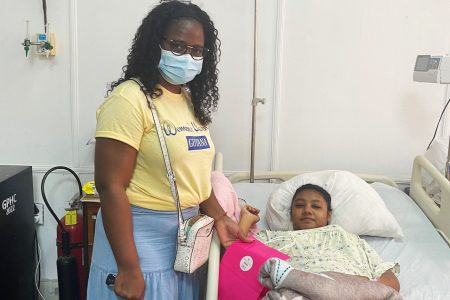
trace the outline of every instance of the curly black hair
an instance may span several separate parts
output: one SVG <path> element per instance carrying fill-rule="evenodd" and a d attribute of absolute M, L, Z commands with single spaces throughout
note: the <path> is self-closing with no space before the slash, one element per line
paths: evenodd
<path fill-rule="evenodd" d="M 167 29 L 172 22 L 179 19 L 193 19 L 198 21 L 202 25 L 205 38 L 204 47 L 210 50 L 203 58 L 202 71 L 190 82 L 186 84 L 190 91 L 195 115 L 198 120 L 202 125 L 208 125 L 211 121 L 211 112 L 217 109 L 219 94 L 217 85 L 218 79 L 218 70 L 216 67 L 220 57 L 220 41 L 218 37 L 218 32 L 207 13 L 194 4 L 175 1 L 168 1 L 160 4 L 153 8 L 143 20 L 134 37 L 127 59 L 127 64 L 122 67 L 123 75 L 116 81 L 112 82 L 108 93 L 121 83 L 133 77 L 139 78 L 153 98 L 160 96 L 162 94 L 162 90 L 156 87 L 159 80 L 159 75 L 158 66 L 161 55 L 160 43 Z"/>

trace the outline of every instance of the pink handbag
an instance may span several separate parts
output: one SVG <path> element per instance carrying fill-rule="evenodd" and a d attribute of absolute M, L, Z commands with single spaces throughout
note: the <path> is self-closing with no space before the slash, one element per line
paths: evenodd
<path fill-rule="evenodd" d="M 259 270 L 266 260 L 270 258 L 275 257 L 286 260 L 289 256 L 279 251 L 265 245 L 256 239 L 253 243 L 246 243 L 239 241 L 234 242 L 225 252 L 220 264 L 219 275 L 219 284 L 218 295 L 220 300 L 252 300 L 261 299 L 269 290 L 260 284 L 258 280 Z"/>

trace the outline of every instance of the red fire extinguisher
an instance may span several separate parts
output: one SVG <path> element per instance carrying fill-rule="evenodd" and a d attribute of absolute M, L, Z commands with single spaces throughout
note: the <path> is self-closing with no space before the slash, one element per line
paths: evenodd
<path fill-rule="evenodd" d="M 86 277 L 84 265 L 83 248 L 83 219 L 81 207 L 82 188 L 80 179 L 73 170 L 63 166 L 58 166 L 50 169 L 44 176 L 41 185 L 41 191 L 43 199 L 47 207 L 57 222 L 57 236 L 56 241 L 58 258 L 57 261 L 58 284 L 59 300 L 86 300 Z M 45 195 L 44 188 L 45 181 L 48 175 L 58 169 L 68 170 L 76 178 L 79 188 L 79 197 L 76 197 L 70 204 L 70 208 L 66 209 L 65 216 L 59 219 L 54 212 L 48 202 Z"/>
<path fill-rule="evenodd" d="M 77 271 L 79 280 L 80 298 L 82 300 L 86 299 L 85 290 L 86 292 L 86 280 L 83 256 L 83 216 L 81 210 L 72 208 L 66 208 L 65 216 L 60 219 L 60 221 L 64 226 L 65 230 L 69 233 L 70 240 L 69 241 L 71 254 L 74 256 L 77 263 Z M 56 237 L 57 253 L 58 257 L 63 257 L 63 247 L 62 236 L 63 234 L 61 229 L 58 225 L 57 230 L 57 239 Z"/>

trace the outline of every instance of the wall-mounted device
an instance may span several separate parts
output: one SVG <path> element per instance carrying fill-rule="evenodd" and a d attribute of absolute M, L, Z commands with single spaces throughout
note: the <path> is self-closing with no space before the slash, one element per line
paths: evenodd
<path fill-rule="evenodd" d="M 50 25 L 46 24 L 45 29 L 45 33 L 36 33 L 36 42 L 31 41 L 30 37 L 29 28 L 29 22 L 27 19 L 26 24 L 26 36 L 22 44 L 24 47 L 25 54 L 27 57 L 31 46 L 36 46 L 36 54 L 45 56 L 47 57 L 56 55 L 56 48 L 55 50 L 56 42 L 54 33 L 50 33 L 48 29 Z"/>
<path fill-rule="evenodd" d="M 417 82 L 424 82 L 446 84 L 450 84 L 450 57 L 446 56 L 418 55 L 415 64 L 413 76 L 413 80 Z"/>
<path fill-rule="evenodd" d="M 49 55 L 52 56 L 56 55 L 55 44 L 55 38 L 54 33 L 37 33 L 36 35 L 37 43 L 40 43 L 39 44 L 36 48 L 36 54 L 41 55 L 47 56 L 48 57 Z"/>

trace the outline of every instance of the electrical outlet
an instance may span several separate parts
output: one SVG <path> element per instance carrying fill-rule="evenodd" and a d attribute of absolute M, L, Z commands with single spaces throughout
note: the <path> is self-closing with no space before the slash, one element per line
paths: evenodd
<path fill-rule="evenodd" d="M 35 214 L 34 215 L 34 220 L 35 224 L 42 225 L 44 224 L 44 204 L 42 203 L 35 203 L 35 205 L 38 210 L 39 211 Z"/>

